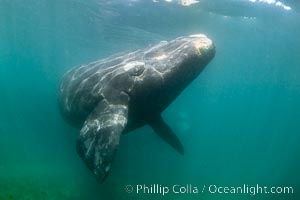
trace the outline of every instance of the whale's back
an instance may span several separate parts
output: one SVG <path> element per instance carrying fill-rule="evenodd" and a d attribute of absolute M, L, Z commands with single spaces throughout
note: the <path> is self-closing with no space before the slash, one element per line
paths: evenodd
<path fill-rule="evenodd" d="M 103 99 L 102 92 L 104 88 L 108 85 L 112 79 L 123 67 L 127 63 L 134 60 L 141 55 L 141 51 L 137 51 L 130 53 L 126 53 L 114 55 L 110 57 L 73 68 L 64 74 L 60 87 L 59 94 L 59 103 L 62 114 L 76 123 L 83 122 L 99 102 Z"/>

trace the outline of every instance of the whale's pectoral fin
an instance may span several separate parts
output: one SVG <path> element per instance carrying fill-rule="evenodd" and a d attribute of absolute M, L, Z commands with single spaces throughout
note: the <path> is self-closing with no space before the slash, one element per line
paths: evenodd
<path fill-rule="evenodd" d="M 184 153 L 184 149 L 179 139 L 169 126 L 166 124 L 160 115 L 157 116 L 152 118 L 148 121 L 149 124 L 158 135 L 166 142 L 170 145 L 178 152 L 183 155 Z"/>
<path fill-rule="evenodd" d="M 80 135 L 77 141 L 77 151 L 80 156 L 84 161 L 88 167 L 99 179 L 104 180 L 107 176 L 110 170 L 112 162 L 118 146 L 121 134 L 125 127 L 127 122 L 128 108 L 128 97 L 125 93 L 125 98 L 118 99 L 118 102 L 111 102 L 105 99 L 100 102 L 94 111 L 90 114 L 88 118 L 85 122 L 80 132 Z"/>

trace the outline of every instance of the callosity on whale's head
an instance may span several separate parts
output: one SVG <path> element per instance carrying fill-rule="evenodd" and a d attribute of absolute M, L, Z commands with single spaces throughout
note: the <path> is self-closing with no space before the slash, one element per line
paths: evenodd
<path fill-rule="evenodd" d="M 175 77 L 182 77 L 182 79 L 192 79 L 201 72 L 204 67 L 213 57 L 215 53 L 215 47 L 212 41 L 202 34 L 198 34 L 185 37 L 180 37 L 176 39 L 169 42 L 162 42 L 158 45 L 151 48 L 147 51 L 145 53 L 144 59 L 148 65 L 154 68 L 162 74 L 165 79 L 172 79 Z"/>
<path fill-rule="evenodd" d="M 183 146 L 180 141 L 170 128 L 163 120 L 160 113 L 183 91 L 185 87 L 197 77 L 204 68 L 215 55 L 215 47 L 212 41 L 202 34 L 198 34 L 177 38 L 168 42 L 163 41 L 156 45 L 129 53 L 114 56 L 72 69 L 66 73 L 62 81 L 59 98 L 60 106 L 63 115 L 71 122 L 81 127 L 80 134 L 77 143 L 77 152 L 91 171 L 100 179 L 105 179 L 111 168 L 112 163 L 122 134 L 130 131 L 147 124 L 151 126 L 156 133 L 166 142 L 181 154 L 184 154 Z"/>
<path fill-rule="evenodd" d="M 203 34 L 197 34 L 184 37 L 180 37 L 170 41 L 163 41 L 156 45 L 144 50 L 142 56 L 137 56 L 136 60 L 130 62 L 124 66 L 125 71 L 127 70 L 131 70 L 137 73 L 138 78 L 133 87 L 129 88 L 128 93 L 133 97 L 139 97 L 135 100 L 141 104 L 145 104 L 146 106 L 139 110 L 151 116 L 154 110 L 161 113 L 180 93 L 187 85 L 195 79 L 208 63 L 215 56 L 215 46 L 213 42 Z"/>

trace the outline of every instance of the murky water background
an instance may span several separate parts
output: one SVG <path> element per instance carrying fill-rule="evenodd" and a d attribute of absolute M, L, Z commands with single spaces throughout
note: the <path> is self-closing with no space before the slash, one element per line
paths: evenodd
<path fill-rule="evenodd" d="M 300 26 L 299 3 L 292 1 L 282 1 L 284 6 L 273 1 L 204 0 L 190 6 L 182 6 L 176 1 L 169 2 L 135 1 L 126 0 L 110 1 L 88 0 L 56 0 L 52 1 L 40 0 L 0 0 L 0 199 L 159 199 L 298 199 L 300 190 L 300 148 L 299 144 L 300 138 Z M 103 58 L 112 54 L 144 47 L 157 42 L 195 33 L 203 33 L 215 41 L 217 48 L 216 57 L 203 72 L 175 101 L 162 115 L 181 139 L 187 153 L 182 157 L 157 137 L 149 127 L 145 127 L 122 137 L 121 145 L 112 170 L 106 182 L 99 184 L 85 166 L 76 153 L 74 144 L 79 131 L 71 127 L 60 116 L 57 104 L 57 91 L 60 80 L 64 72 L 74 66 Z M 205 194 L 171 194 L 164 196 L 157 194 L 127 194 L 123 188 L 128 185 L 144 184 L 181 185 L 191 184 L 198 186 L 213 184 L 228 186 L 238 186 L 243 184 L 269 186 L 292 186 L 295 194 L 228 195 Z"/>

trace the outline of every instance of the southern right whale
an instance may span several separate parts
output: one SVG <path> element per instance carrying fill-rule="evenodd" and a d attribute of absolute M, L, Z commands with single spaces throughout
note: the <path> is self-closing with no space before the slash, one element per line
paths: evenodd
<path fill-rule="evenodd" d="M 164 41 L 151 47 L 120 55 L 114 56 L 74 68 L 67 72 L 64 76 L 60 87 L 59 96 L 59 101 L 62 114 L 71 122 L 77 126 L 81 127 L 80 133 L 77 143 L 77 152 L 84 161 L 89 169 L 100 179 L 104 179 L 110 170 L 113 159 L 120 141 L 121 134 L 123 134 L 145 125 L 150 125 L 157 135 L 181 154 L 184 154 L 184 148 L 180 141 L 169 126 L 164 121 L 161 114 L 176 97 L 195 79 L 214 56 L 215 54 L 215 46 L 213 42 L 204 35 L 199 34 L 176 38 L 168 42 Z"/>

